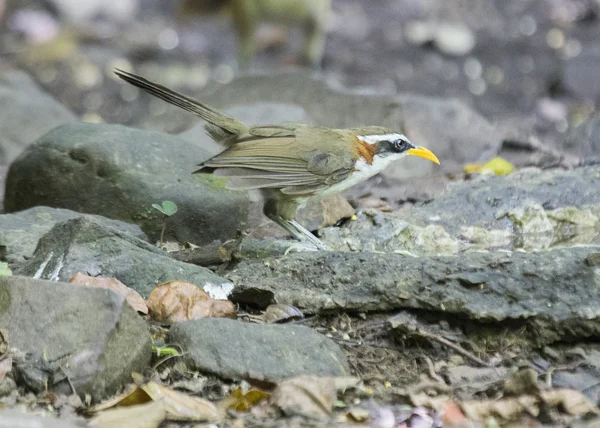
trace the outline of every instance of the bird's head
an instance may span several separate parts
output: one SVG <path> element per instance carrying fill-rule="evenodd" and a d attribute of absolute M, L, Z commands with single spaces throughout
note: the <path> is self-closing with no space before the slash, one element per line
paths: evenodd
<path fill-rule="evenodd" d="M 359 135 L 358 138 L 363 142 L 371 145 L 375 156 L 387 160 L 395 160 L 407 155 L 420 157 L 431 161 L 439 165 L 440 163 L 437 157 L 431 151 L 424 147 L 413 145 L 405 135 L 398 133 L 387 133 L 383 134 Z"/>

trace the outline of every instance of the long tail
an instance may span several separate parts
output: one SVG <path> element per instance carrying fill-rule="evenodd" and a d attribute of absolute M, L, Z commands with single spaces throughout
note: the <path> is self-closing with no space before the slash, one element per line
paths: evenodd
<path fill-rule="evenodd" d="M 167 102 L 197 115 L 209 123 L 223 130 L 232 135 L 236 135 L 243 134 L 247 127 L 241 122 L 235 118 L 202 103 L 194 99 L 174 91 L 161 85 L 150 81 L 142 77 L 122 70 L 116 69 L 115 74 L 122 79 L 135 86 Z"/>

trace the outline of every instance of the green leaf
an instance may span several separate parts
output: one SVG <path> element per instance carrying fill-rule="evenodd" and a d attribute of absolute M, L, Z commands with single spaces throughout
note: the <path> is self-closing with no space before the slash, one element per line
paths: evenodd
<path fill-rule="evenodd" d="M 12 272 L 8 266 L 9 265 L 5 262 L 0 262 L 0 276 L 12 276 Z"/>
<path fill-rule="evenodd" d="M 162 211 L 165 215 L 170 216 L 174 215 L 178 210 L 177 206 L 174 202 L 166 200 L 168 201 L 162 201 Z"/>
<path fill-rule="evenodd" d="M 173 215 L 178 211 L 178 207 L 177 206 L 174 202 L 170 201 L 163 201 L 161 205 L 156 204 L 152 204 L 152 207 L 164 214 L 164 215 L 169 217 Z"/>
<path fill-rule="evenodd" d="M 166 214 L 163 209 L 161 205 L 156 204 L 152 204 L 152 207 L 162 213 L 166 215 Z"/>
<path fill-rule="evenodd" d="M 179 356 L 181 355 L 177 349 L 171 347 L 165 346 L 164 347 L 158 346 L 153 345 L 152 348 L 153 352 L 158 356 Z"/>

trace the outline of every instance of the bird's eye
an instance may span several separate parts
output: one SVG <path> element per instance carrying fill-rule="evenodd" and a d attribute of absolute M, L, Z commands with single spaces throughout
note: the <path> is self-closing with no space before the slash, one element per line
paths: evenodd
<path fill-rule="evenodd" d="M 398 139 L 394 141 L 394 147 L 399 151 L 404 151 L 406 148 L 407 150 L 407 141 L 403 139 Z"/>

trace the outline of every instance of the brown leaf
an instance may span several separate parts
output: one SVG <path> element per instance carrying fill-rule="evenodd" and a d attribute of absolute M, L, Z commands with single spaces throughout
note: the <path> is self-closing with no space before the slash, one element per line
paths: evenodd
<path fill-rule="evenodd" d="M 210 401 L 188 395 L 160 385 L 151 381 L 140 386 L 154 401 L 163 401 L 168 414 L 168 418 L 173 420 L 196 421 L 215 421 L 220 420 L 223 416 L 222 412 Z"/>
<path fill-rule="evenodd" d="M 77 285 L 109 289 L 121 295 L 126 299 L 128 304 L 135 310 L 143 314 L 148 314 L 148 308 L 144 300 L 138 292 L 128 287 L 115 278 L 92 277 L 79 272 L 74 275 L 68 282 Z"/>
<path fill-rule="evenodd" d="M 147 302 L 152 318 L 157 321 L 172 322 L 178 322 L 209 317 L 235 317 L 235 311 L 233 303 L 228 300 L 217 300 L 213 299 L 199 287 L 193 284 L 182 281 L 170 281 L 156 287 L 151 293 Z"/>
<path fill-rule="evenodd" d="M 459 404 L 467 418 L 477 421 L 484 421 L 491 417 L 501 418 L 503 420 L 511 420 L 518 419 L 522 414 L 526 413 L 534 417 L 539 416 L 539 401 L 537 397 L 529 395 L 524 395 L 519 397 L 489 401 L 466 401 Z"/>
<path fill-rule="evenodd" d="M 91 420 L 92 425 L 99 428 L 120 428 L 125 427 L 148 428 L 157 428 L 166 417 L 166 413 L 165 404 L 161 401 L 153 401 L 146 404 L 123 407 L 119 407 L 103 411 Z"/>
<path fill-rule="evenodd" d="M 304 318 L 303 313 L 297 308 L 293 306 L 284 304 L 273 304 L 268 306 L 262 316 L 263 320 L 267 323 L 275 323 L 287 320 L 300 319 Z"/>
<path fill-rule="evenodd" d="M 249 410 L 256 404 L 270 397 L 269 393 L 256 389 L 252 389 L 244 394 L 241 387 L 239 387 L 233 391 L 231 395 L 220 402 L 219 407 L 226 410 L 234 410 L 240 412 Z"/>
<path fill-rule="evenodd" d="M 91 414 L 95 414 L 117 406 L 124 407 L 144 404 L 152 401 L 151 397 L 147 393 L 137 386 L 132 384 L 122 393 L 107 400 L 87 410 L 87 413 Z"/>
<path fill-rule="evenodd" d="M 271 403 L 277 407 L 286 415 L 300 415 L 309 417 L 324 418 L 328 418 L 332 412 L 335 401 L 337 397 L 336 390 L 335 379 L 331 377 L 326 377 L 303 375 L 302 375 L 280 382 L 273 392 L 271 398 Z"/>
<path fill-rule="evenodd" d="M 555 389 L 553 390 L 546 390 L 541 392 L 541 397 L 547 405 L 563 410 L 570 415 L 575 416 L 584 416 L 590 414 L 599 414 L 599 410 L 585 395 L 578 391 L 570 389 Z"/>

